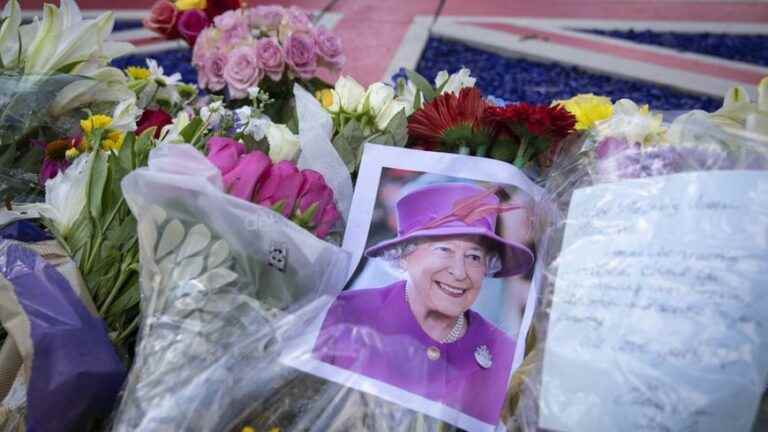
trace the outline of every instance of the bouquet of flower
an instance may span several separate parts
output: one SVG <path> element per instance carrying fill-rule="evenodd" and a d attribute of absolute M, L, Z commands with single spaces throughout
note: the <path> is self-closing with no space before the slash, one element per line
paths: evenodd
<path fill-rule="evenodd" d="M 135 95 L 127 86 L 126 76 L 120 71 L 107 66 L 111 59 L 129 52 L 132 48 L 131 44 L 108 41 L 114 20 L 112 13 L 107 12 L 92 20 L 84 20 L 76 4 L 71 0 L 62 0 L 60 9 L 50 3 L 44 6 L 42 23 L 35 17 L 31 23 L 21 24 L 21 12 L 17 0 L 11 0 L 5 5 L 0 33 L 0 165 L 9 175 L 3 175 L 5 184 L 12 186 L 19 183 L 19 178 L 32 180 L 37 172 L 44 154 L 57 154 L 64 144 L 57 143 L 48 148 L 48 144 L 65 136 L 75 129 L 87 110 L 113 110 L 120 101 L 135 99 Z M 28 191 L 39 194 L 31 183 L 27 188 L 10 188 L 7 193 L 14 195 Z M 50 173 L 41 173 L 40 179 L 44 181 Z"/>
<path fill-rule="evenodd" d="M 157 0 L 151 8 L 149 16 L 144 19 L 144 26 L 168 39 L 183 38 L 190 46 L 194 46 L 196 40 L 199 34 L 212 22 L 214 18 L 229 10 L 234 10 L 241 7 L 241 0 Z"/>
<path fill-rule="evenodd" d="M 561 103 L 578 117 L 582 144 L 556 162 L 545 185 L 552 204 L 549 220 L 541 220 L 539 240 L 548 247 L 542 254 L 545 266 L 540 285 L 543 293 L 537 315 L 540 333 L 523 386 L 525 393 L 516 413 L 524 428 L 558 428 L 559 423 L 586 430 L 633 427 L 678 430 L 702 421 L 701 412 L 727 430 L 750 430 L 762 395 L 761 419 L 765 416 L 766 365 L 758 358 L 766 339 L 741 323 L 765 321 L 765 247 L 763 235 L 766 231 L 768 163 L 768 104 L 768 77 L 759 83 L 757 101 L 751 103 L 739 87 L 727 92 L 721 109 L 713 113 L 690 111 L 665 124 L 660 114 L 625 98 L 608 107 L 606 101 L 586 94 Z M 559 361 L 605 378 L 605 387 L 589 389 L 589 379 L 558 372 Z M 736 392 L 744 397 L 738 408 L 723 401 Z M 743 352 L 737 363 L 713 353 Z M 647 327 L 651 322 L 664 331 L 663 337 Z M 584 396 L 576 400 L 565 395 L 576 393 Z M 762 378 L 743 381 L 744 374 Z M 575 414 L 563 415 L 565 406 Z"/>
<path fill-rule="evenodd" d="M 247 89 L 257 86 L 264 88 L 268 83 L 289 82 L 295 79 L 306 81 L 316 77 L 319 69 L 323 67 L 335 73 L 343 66 L 345 59 L 340 38 L 325 28 L 315 26 L 306 12 L 296 7 L 285 9 L 278 6 L 262 6 L 254 8 L 228 11 L 214 19 L 213 26 L 206 29 L 200 34 L 194 47 L 192 61 L 198 72 L 198 83 L 201 88 L 214 92 L 225 91 L 230 99 L 243 99 L 248 97 Z M 286 88 L 290 93 L 290 84 Z"/>

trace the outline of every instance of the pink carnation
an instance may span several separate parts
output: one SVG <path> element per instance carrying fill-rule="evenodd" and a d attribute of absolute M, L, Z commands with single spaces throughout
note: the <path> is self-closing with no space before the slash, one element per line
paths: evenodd
<path fill-rule="evenodd" d="M 315 74 L 317 66 L 317 55 L 314 38 L 310 33 L 304 32 L 294 32 L 287 40 L 285 44 L 285 52 L 286 60 L 295 74 L 304 79 L 312 78 Z"/>
<path fill-rule="evenodd" d="M 320 26 L 315 33 L 315 40 L 318 54 L 323 63 L 329 66 L 329 68 L 338 69 L 342 67 L 345 62 L 345 58 L 340 37 Z"/>
<path fill-rule="evenodd" d="M 263 70 L 272 80 L 277 81 L 281 80 L 285 65 L 285 61 L 283 51 L 279 44 L 275 38 L 261 38 L 258 42 L 256 54 L 260 65 Z"/>

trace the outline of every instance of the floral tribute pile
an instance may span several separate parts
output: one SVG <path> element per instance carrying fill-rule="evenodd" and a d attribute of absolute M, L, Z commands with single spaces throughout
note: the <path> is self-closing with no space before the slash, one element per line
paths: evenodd
<path fill-rule="evenodd" d="M 109 41 L 114 19 L 110 12 L 85 20 L 73 0 L 61 0 L 61 7 L 45 3 L 41 18 L 24 24 L 17 0 L 5 4 L 0 33 L 0 182 L 10 215 L 4 222 L 21 223 L 32 213 L 41 219 L 34 232 L 55 242 L 75 267 L 84 288 L 78 295 L 103 322 L 104 346 L 113 351 L 125 368 L 131 368 L 143 304 L 140 294 L 139 257 L 142 253 L 137 236 L 137 223 L 126 202 L 120 183 L 129 173 L 146 166 L 154 149 L 186 143 L 218 169 L 224 191 L 237 199 L 265 207 L 324 241 L 337 242 L 344 229 L 338 193 L 323 173 L 299 166 L 302 155 L 311 143 L 302 142 L 294 86 L 306 88 L 332 126 L 327 139 L 354 180 L 365 142 L 494 158 L 512 163 L 538 182 L 546 182 L 548 171 L 559 155 L 577 153 L 606 162 L 598 165 L 601 175 L 624 178 L 663 173 L 682 160 L 675 146 L 687 121 L 698 117 L 714 127 L 768 135 L 768 78 L 759 83 L 760 101 L 751 103 L 739 87 L 727 94 L 723 108 L 714 113 L 691 112 L 670 125 L 663 123 L 661 114 L 628 100 L 613 101 L 590 93 L 545 105 L 501 101 L 480 92 L 470 71 L 441 72 L 432 81 L 409 70 L 394 83 L 378 82 L 366 86 L 341 73 L 347 60 L 340 37 L 314 23 L 312 14 L 297 7 L 268 6 L 246 7 L 239 1 L 193 0 L 160 0 L 148 11 L 145 26 L 168 38 L 182 37 L 190 44 L 199 82 L 183 83 L 179 74 L 168 74 L 153 60 L 121 70 L 110 66 L 110 60 L 131 52 L 132 45 Z M 86 409 L 62 405 L 80 423 L 97 430 L 110 411 Z M 65 363 L 59 373 L 75 373 Z M 331 84 L 319 78 L 327 75 L 336 77 Z M 27 419 L 44 414 L 30 410 Z M 31 406 L 38 394 L 27 394 Z"/>

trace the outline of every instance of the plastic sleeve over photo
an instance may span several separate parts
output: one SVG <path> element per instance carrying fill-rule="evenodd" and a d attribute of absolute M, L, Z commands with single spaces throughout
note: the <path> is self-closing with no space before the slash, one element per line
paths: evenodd
<path fill-rule="evenodd" d="M 523 367 L 522 400 L 516 409 L 521 431 L 594 431 L 644 430 L 755 431 L 766 428 L 765 401 L 760 407 L 768 375 L 768 295 L 768 154 L 766 135 L 721 128 L 695 112 L 677 120 L 668 130 L 675 143 L 642 149 L 619 141 L 594 144 L 589 134 L 567 154 L 557 160 L 546 188 L 550 206 L 539 210 L 538 236 L 542 294 L 535 320 L 537 342 Z"/>

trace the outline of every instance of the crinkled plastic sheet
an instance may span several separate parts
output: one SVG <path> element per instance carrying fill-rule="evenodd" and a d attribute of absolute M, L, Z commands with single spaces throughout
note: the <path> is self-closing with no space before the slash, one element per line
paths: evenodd
<path fill-rule="evenodd" d="M 674 202 L 677 197 L 661 195 L 651 179 L 679 173 L 768 171 L 768 136 L 717 127 L 701 112 L 680 115 L 667 132 L 671 143 L 641 152 L 631 148 L 600 159 L 594 150 L 598 143 L 594 136 L 584 137 L 582 146 L 576 146 L 556 161 L 546 186 L 548 208 L 540 208 L 537 228 L 543 268 L 541 283 L 542 295 L 535 320 L 537 343 L 524 366 L 522 402 L 517 406 L 517 417 L 522 431 L 569 430 L 639 430 L 640 424 L 648 430 L 694 430 L 709 431 L 718 421 L 722 430 L 764 430 L 768 422 L 768 398 L 764 397 L 760 408 L 738 418 L 727 415 L 706 419 L 707 411 L 717 412 L 722 405 L 726 414 L 748 409 L 745 400 L 756 399 L 766 390 L 768 345 L 765 328 L 758 323 L 754 331 L 746 327 L 729 327 L 726 321 L 713 319 L 700 328 L 700 334 L 723 332 L 731 338 L 745 341 L 741 353 L 744 382 L 716 374 L 701 375 L 701 380 L 723 380 L 703 393 L 688 381 L 675 382 L 684 371 L 672 373 L 658 364 L 643 364 L 630 356 L 620 360 L 595 356 L 586 368 L 581 360 L 558 371 L 546 369 L 548 354 L 558 358 L 560 366 L 580 356 L 578 346 L 569 351 L 549 344 L 554 329 L 550 327 L 555 299 L 560 258 L 568 251 L 563 249 L 567 225 L 577 223 L 568 214 L 575 191 L 600 185 L 614 185 L 613 191 L 621 191 L 622 185 L 635 189 L 629 193 L 620 192 L 602 196 L 597 207 L 608 208 L 627 195 L 642 196 L 663 202 Z M 756 236 L 765 235 L 767 191 L 758 188 L 750 197 L 763 205 L 751 220 L 740 226 L 709 225 L 702 221 L 688 220 L 702 235 L 722 240 L 735 233 L 754 232 Z M 653 415 L 643 418 L 605 419 L 613 414 L 600 410 L 618 401 L 600 399 L 601 389 L 607 382 L 620 384 L 627 392 L 618 399 L 649 405 Z M 592 384 L 579 387 L 579 392 L 566 392 L 558 376 L 587 376 Z M 747 283 L 735 269 L 718 292 L 725 295 Z M 638 227 L 646 223 L 648 238 L 654 238 L 654 226 L 640 215 L 630 224 Z M 604 240 L 605 234 L 598 231 L 578 239 L 586 243 Z M 588 417 L 600 418 L 603 425 L 616 421 L 607 428 L 577 426 L 589 423 Z M 620 324 L 610 329 L 620 339 L 634 336 Z M 680 336 L 673 327 L 658 333 L 660 339 Z M 658 383 L 673 383 L 674 390 L 668 393 L 653 388 Z M 753 290 L 753 303 L 765 304 L 766 294 Z M 568 426 L 547 429 L 541 425 L 546 416 L 548 421 Z M 552 380 L 547 395 L 543 394 L 544 373 Z M 681 394 L 689 396 L 682 408 L 674 399 Z M 674 280 L 657 277 L 656 283 L 676 284 Z M 601 268 L 614 268 L 616 263 L 599 262 Z M 681 246 L 676 239 L 670 239 L 670 247 Z M 636 427 L 626 428 L 626 421 L 635 422 Z M 650 279 L 645 289 L 654 289 Z M 767 261 L 751 262 L 758 267 Z M 701 186 L 691 183 L 689 191 Z M 643 178 L 640 183 L 625 182 Z M 646 322 L 652 328 L 658 323 Z M 698 288 L 684 285 L 683 289 Z"/>
<path fill-rule="evenodd" d="M 244 412 L 270 397 L 276 388 L 296 378 L 297 372 L 276 361 L 283 345 L 301 334 L 309 321 L 319 314 L 323 295 L 343 285 L 347 273 L 349 256 L 337 246 L 321 240 L 269 209 L 229 196 L 222 190 L 220 173 L 198 152 L 188 145 L 169 145 L 153 151 L 149 168 L 138 170 L 127 177 L 123 185 L 126 198 L 137 217 L 141 255 L 142 323 L 136 358 L 115 423 L 115 430 L 153 430 L 222 431 Z"/>

